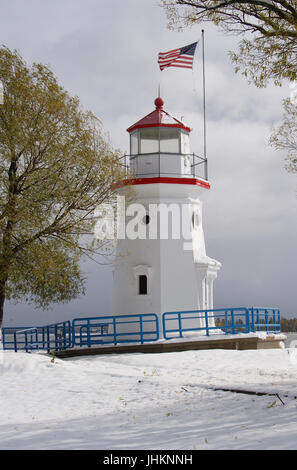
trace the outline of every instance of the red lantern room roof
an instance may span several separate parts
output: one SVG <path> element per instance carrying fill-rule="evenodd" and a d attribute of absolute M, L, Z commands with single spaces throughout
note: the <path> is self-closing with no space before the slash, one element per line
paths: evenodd
<path fill-rule="evenodd" d="M 186 126 L 180 121 L 172 116 L 163 109 L 164 102 L 162 98 L 158 97 L 154 102 L 156 109 L 152 112 L 128 128 L 127 130 L 130 134 L 135 129 L 151 127 L 169 127 L 180 128 L 189 132 L 192 130 Z"/>

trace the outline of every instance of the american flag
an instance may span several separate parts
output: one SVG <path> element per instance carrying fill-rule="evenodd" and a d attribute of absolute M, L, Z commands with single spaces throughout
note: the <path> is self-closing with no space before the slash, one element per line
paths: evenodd
<path fill-rule="evenodd" d="M 160 67 L 161 71 L 167 67 L 174 67 L 187 68 L 192 69 L 195 51 L 198 41 L 189 45 L 163 53 L 158 53 L 158 63 Z"/>

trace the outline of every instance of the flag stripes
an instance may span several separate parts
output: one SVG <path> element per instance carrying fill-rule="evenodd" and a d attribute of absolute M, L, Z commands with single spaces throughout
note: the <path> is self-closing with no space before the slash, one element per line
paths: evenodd
<path fill-rule="evenodd" d="M 194 56 L 197 44 L 197 42 L 181 48 L 172 50 L 167 52 L 158 54 L 158 62 L 161 71 L 167 67 L 174 67 L 187 68 L 192 69 L 193 65 Z"/>

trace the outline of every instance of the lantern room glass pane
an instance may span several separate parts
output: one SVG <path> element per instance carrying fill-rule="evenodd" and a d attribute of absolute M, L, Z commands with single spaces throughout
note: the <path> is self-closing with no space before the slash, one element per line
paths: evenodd
<path fill-rule="evenodd" d="M 130 151 L 131 155 L 137 155 L 138 153 L 138 131 L 136 131 L 132 133 L 130 137 Z"/>
<path fill-rule="evenodd" d="M 140 129 L 140 153 L 154 153 L 159 152 L 159 129 L 157 128 L 142 128 L 144 129 Z"/>
<path fill-rule="evenodd" d="M 174 128 L 162 127 L 164 128 L 160 128 L 160 152 L 171 153 L 179 153 L 180 151 L 179 140 L 180 133 L 180 129 Z"/>
<path fill-rule="evenodd" d="M 181 153 L 184 154 L 190 154 L 190 147 L 189 138 L 189 134 L 183 131 L 181 133 Z"/>

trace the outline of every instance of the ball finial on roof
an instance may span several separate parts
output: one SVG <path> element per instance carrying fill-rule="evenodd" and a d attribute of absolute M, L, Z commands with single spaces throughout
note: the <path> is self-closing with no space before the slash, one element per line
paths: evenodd
<path fill-rule="evenodd" d="M 164 103 L 163 99 L 161 97 L 157 97 L 154 102 L 155 105 L 157 109 L 159 109 L 163 107 Z"/>

